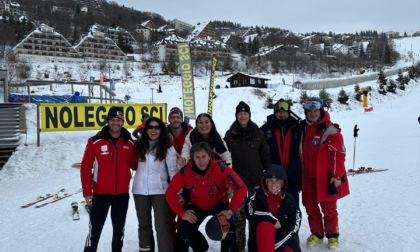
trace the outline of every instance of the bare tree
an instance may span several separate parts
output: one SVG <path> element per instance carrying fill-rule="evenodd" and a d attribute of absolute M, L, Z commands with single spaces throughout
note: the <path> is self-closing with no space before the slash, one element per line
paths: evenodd
<path fill-rule="evenodd" d="M 76 72 L 77 72 L 81 81 L 85 81 L 91 74 L 91 67 L 85 63 L 77 65 L 80 67 L 76 68 Z"/>

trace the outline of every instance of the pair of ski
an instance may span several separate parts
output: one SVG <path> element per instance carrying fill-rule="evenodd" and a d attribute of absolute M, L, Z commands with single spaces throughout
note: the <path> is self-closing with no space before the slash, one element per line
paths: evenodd
<path fill-rule="evenodd" d="M 34 206 L 37 208 L 40 208 L 50 204 L 61 200 L 69 197 L 75 194 L 82 192 L 82 189 L 80 189 L 73 193 L 64 193 L 63 197 L 59 194 L 65 192 L 65 188 L 61 189 L 56 193 L 54 194 L 47 194 L 44 196 L 38 196 L 36 200 L 25 205 L 21 206 L 21 208 L 26 208 L 44 201 L 49 199 L 52 198 L 52 200 L 39 205 Z"/>
<path fill-rule="evenodd" d="M 356 170 L 350 169 L 347 171 L 347 175 L 353 175 L 366 174 L 385 171 L 389 170 L 387 169 L 375 169 L 371 167 L 361 167 Z"/>

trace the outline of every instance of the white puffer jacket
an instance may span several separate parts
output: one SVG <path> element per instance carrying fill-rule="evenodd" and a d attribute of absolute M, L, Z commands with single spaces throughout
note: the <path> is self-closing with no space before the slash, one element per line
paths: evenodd
<path fill-rule="evenodd" d="M 140 195 L 153 195 L 164 194 L 168 186 L 168 174 L 172 178 L 178 170 L 176 160 L 176 149 L 172 146 L 167 150 L 166 160 L 161 161 L 155 159 L 154 153 L 148 152 L 146 155 L 146 161 L 138 161 L 138 166 L 133 182 L 132 193 Z"/>

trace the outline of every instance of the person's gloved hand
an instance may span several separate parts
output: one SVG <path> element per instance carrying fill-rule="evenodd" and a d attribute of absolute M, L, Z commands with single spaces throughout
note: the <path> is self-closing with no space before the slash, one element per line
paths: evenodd
<path fill-rule="evenodd" d="M 334 183 L 335 182 L 333 182 L 329 184 L 328 189 L 327 191 L 329 195 L 334 195 L 338 194 L 338 191 Z"/>

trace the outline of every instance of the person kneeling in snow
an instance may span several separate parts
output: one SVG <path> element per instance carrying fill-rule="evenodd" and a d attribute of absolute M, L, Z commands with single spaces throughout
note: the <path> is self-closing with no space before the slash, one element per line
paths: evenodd
<path fill-rule="evenodd" d="M 283 167 L 279 165 L 271 164 L 265 171 L 261 179 L 261 187 L 254 192 L 249 198 L 247 204 L 247 218 L 249 221 L 249 233 L 248 252 L 261 251 L 294 252 L 301 251 L 298 236 L 301 220 L 301 213 L 296 201 L 291 194 L 286 193 L 287 181 L 286 174 Z"/>
<path fill-rule="evenodd" d="M 207 216 L 222 215 L 230 222 L 233 212 L 237 210 L 245 198 L 248 189 L 241 179 L 232 168 L 224 164 L 219 156 L 217 160 L 211 158 L 214 154 L 210 146 L 204 142 L 197 142 L 191 148 L 190 153 L 191 159 L 172 179 L 166 191 L 166 198 L 170 206 L 175 213 L 183 219 L 178 234 L 180 239 L 195 251 L 206 251 L 210 248 L 205 237 L 199 230 L 200 224 L 205 220 Z M 230 229 L 227 235 L 221 242 L 221 251 L 235 251 L 236 243 L 233 227 L 231 222 Z M 188 189 L 190 193 L 188 203 L 185 210 L 181 202 L 178 194 L 184 187 Z M 227 195 L 227 188 L 229 188 L 234 192 L 230 203 Z"/>

